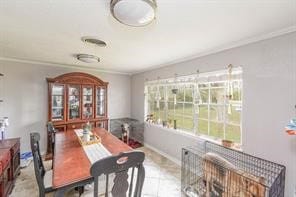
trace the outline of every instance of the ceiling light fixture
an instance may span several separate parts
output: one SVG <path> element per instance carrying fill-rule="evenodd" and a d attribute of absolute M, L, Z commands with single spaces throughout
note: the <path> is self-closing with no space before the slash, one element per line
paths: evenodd
<path fill-rule="evenodd" d="M 138 27 L 140 26 L 144 26 L 150 24 L 155 18 L 157 5 L 155 0 L 111 0 L 110 6 L 111 12 L 115 19 L 119 21 L 121 23 L 130 26 Z"/>
<path fill-rule="evenodd" d="M 87 54 L 79 54 L 76 56 L 78 60 L 86 63 L 95 63 L 100 62 L 100 58 L 96 56 Z"/>
<path fill-rule="evenodd" d="M 107 45 L 106 42 L 103 41 L 93 37 L 83 37 L 81 38 L 83 42 L 93 44 L 101 47 L 105 47 Z"/>

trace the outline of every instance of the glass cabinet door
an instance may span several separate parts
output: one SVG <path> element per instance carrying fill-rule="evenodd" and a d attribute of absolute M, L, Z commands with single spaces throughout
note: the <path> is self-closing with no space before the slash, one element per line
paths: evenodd
<path fill-rule="evenodd" d="M 106 91 L 104 87 L 97 87 L 96 96 L 96 117 L 105 116 L 106 111 L 105 107 Z"/>
<path fill-rule="evenodd" d="M 83 119 L 93 118 L 93 87 L 91 86 L 84 86 L 82 89 L 83 94 L 82 113 Z"/>
<path fill-rule="evenodd" d="M 51 120 L 54 121 L 64 120 L 64 85 L 59 85 L 53 84 L 52 87 L 51 92 L 52 96 L 51 101 L 52 99 L 51 108 Z"/>
<path fill-rule="evenodd" d="M 78 85 L 69 85 L 68 88 L 68 118 L 69 120 L 78 119 L 80 118 L 80 86 Z"/>
<path fill-rule="evenodd" d="M 105 121 L 99 121 L 101 122 L 97 122 L 96 125 L 97 128 L 106 128 L 107 122 Z"/>

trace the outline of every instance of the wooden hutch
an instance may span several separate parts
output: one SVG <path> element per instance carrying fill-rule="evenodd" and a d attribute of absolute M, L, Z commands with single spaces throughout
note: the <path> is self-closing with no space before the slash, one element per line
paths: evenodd
<path fill-rule="evenodd" d="M 82 128 L 85 123 L 89 121 L 93 127 L 101 127 L 108 130 L 107 101 L 107 94 L 108 82 L 105 82 L 94 76 L 89 74 L 76 72 L 61 75 L 55 78 L 47 78 L 48 86 L 48 121 L 53 123 L 55 129 L 61 132 L 71 129 L 77 129 Z M 51 154 L 51 137 L 49 134 L 48 137 L 47 153 Z"/>

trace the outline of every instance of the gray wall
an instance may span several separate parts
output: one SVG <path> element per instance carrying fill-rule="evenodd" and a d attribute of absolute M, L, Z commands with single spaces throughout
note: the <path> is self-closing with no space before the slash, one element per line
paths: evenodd
<path fill-rule="evenodd" d="M 42 142 L 41 145 L 41 150 L 45 152 L 46 140 L 46 128 L 48 105 L 48 91 L 46 79 L 48 77 L 55 77 L 61 74 L 78 71 L 85 72 L 96 76 L 109 83 L 108 96 L 108 113 L 110 118 L 114 118 L 129 117 L 131 108 L 130 101 L 131 90 L 130 81 L 130 76 L 125 75 L 102 73 L 91 71 L 78 70 L 55 67 L 50 67 L 20 63 L 16 63 L 0 61 L 0 71 L 5 74 L 4 78 L 0 78 L 0 98 L 4 100 L 4 103 L 0 104 L 0 117 L 8 116 L 10 121 L 9 131 L 8 132 L 7 137 L 21 137 L 21 152 L 28 151 L 30 150 L 29 141 L 29 133 L 32 131 L 37 131 L 41 133 Z"/>
<path fill-rule="evenodd" d="M 296 138 L 286 134 L 284 128 L 290 119 L 295 116 L 296 92 L 296 32 L 290 34 L 228 50 L 219 53 L 206 56 L 189 61 L 142 73 L 132 76 L 132 117 L 142 120 L 144 119 L 144 83 L 145 79 L 154 80 L 158 77 L 163 78 L 173 77 L 176 72 L 178 75 L 194 73 L 198 69 L 202 72 L 224 69 L 228 64 L 238 65 L 243 67 L 243 114 L 242 118 L 243 140 L 243 150 L 248 153 L 280 163 L 287 167 L 286 183 L 286 196 L 293 196 L 294 190 L 296 191 Z M 192 137 L 155 126 L 146 125 L 145 130 L 145 143 L 174 158 L 180 161 L 181 149 L 182 147 L 195 144 L 197 139 Z"/>

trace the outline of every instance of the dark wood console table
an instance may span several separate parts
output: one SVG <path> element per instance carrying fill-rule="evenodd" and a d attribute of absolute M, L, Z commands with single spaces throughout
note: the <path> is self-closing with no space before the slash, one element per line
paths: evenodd
<path fill-rule="evenodd" d="M 20 138 L 13 138 L 11 139 L 1 140 L 0 143 L 0 195 L 1 197 L 5 197 L 9 195 L 10 194 L 13 188 L 15 181 L 17 177 L 20 173 Z"/>

